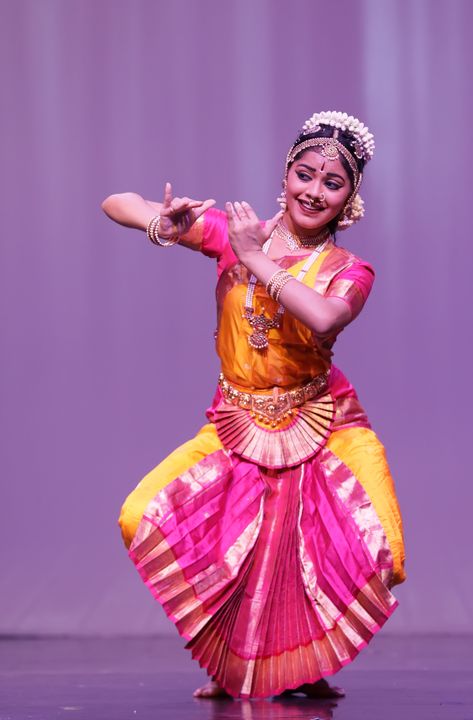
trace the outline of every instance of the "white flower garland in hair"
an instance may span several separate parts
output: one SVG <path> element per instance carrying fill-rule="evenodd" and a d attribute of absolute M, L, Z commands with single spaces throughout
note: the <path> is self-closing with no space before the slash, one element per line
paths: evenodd
<path fill-rule="evenodd" d="M 363 158 L 366 162 L 372 158 L 375 146 L 373 134 L 369 132 L 368 128 L 355 117 L 338 111 L 324 111 L 319 113 L 314 113 L 304 124 L 302 130 L 302 134 L 315 133 L 321 129 L 319 125 L 328 125 L 350 133 L 354 138 L 354 148 L 355 154 L 359 159 Z"/>
<path fill-rule="evenodd" d="M 352 201 L 347 204 L 337 224 L 336 230 L 345 230 L 363 218 L 365 213 L 364 208 L 364 202 L 358 192 L 354 197 Z"/>

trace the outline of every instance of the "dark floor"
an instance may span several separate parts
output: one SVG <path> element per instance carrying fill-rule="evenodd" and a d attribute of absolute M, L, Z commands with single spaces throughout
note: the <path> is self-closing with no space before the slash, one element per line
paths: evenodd
<path fill-rule="evenodd" d="M 265 718 L 302 718 L 309 720 L 332 718 L 339 720 L 473 720 L 473 636 L 423 636 L 409 637 L 377 636 L 352 664 L 335 676 L 332 681 L 346 689 L 346 697 L 336 703 L 297 697 L 283 701 L 272 698 L 261 700 L 213 700 L 192 698 L 192 690 L 208 678 L 183 647 L 183 641 L 177 637 L 56 639 L 0 638 L 0 720 L 51 720 L 57 718 L 76 720 L 180 720 L 240 718 L 246 720 Z"/>

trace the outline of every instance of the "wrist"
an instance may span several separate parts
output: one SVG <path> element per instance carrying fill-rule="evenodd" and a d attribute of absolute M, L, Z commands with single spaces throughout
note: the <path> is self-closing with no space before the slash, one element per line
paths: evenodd
<path fill-rule="evenodd" d="M 242 251 L 239 254 L 239 258 L 242 263 L 247 267 L 260 257 L 265 255 L 259 247 L 258 249 L 254 249 Z"/>
<path fill-rule="evenodd" d="M 177 232 L 174 232 L 167 237 L 161 231 L 161 216 L 158 214 L 149 221 L 146 231 L 148 239 L 155 245 L 163 247 L 171 246 L 179 240 Z M 177 229 L 174 224 L 171 230 Z"/>

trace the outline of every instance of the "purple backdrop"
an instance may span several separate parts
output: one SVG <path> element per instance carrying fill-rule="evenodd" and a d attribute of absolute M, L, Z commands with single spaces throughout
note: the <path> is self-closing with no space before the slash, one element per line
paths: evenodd
<path fill-rule="evenodd" d="M 123 548 L 116 521 L 123 498 L 149 469 L 199 428 L 214 389 L 218 368 L 213 349 L 215 268 L 212 261 L 181 248 L 164 251 L 152 246 L 142 233 L 116 226 L 103 215 L 99 203 L 112 192 L 135 191 L 150 199 L 160 199 L 164 180 L 171 179 L 177 193 L 228 200 L 248 199 L 263 218 L 275 213 L 285 153 L 303 121 L 316 110 L 339 109 L 359 116 L 375 134 L 377 149 L 363 186 L 367 217 L 338 241 L 375 264 L 378 280 L 362 315 L 339 339 L 335 360 L 355 384 L 377 432 L 387 448 L 405 521 L 408 582 L 395 591 L 402 603 L 385 632 L 472 630 L 471 511 L 473 492 L 467 459 L 472 427 L 470 275 L 472 264 L 469 191 L 471 174 L 470 92 L 472 3 L 467 0 L 349 0 L 342 2 L 251 0 L 150 1 L 100 0 L 4 0 L 1 4 L 0 42 L 3 110 L 1 122 L 2 206 L 2 515 L 0 633 L 176 632 L 139 579 Z"/>

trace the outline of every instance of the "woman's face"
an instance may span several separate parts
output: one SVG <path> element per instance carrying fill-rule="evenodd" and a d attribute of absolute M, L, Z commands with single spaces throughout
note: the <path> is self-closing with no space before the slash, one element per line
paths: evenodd
<path fill-rule="evenodd" d="M 319 231 L 341 212 L 352 190 L 351 182 L 347 173 L 339 159 L 327 159 L 314 148 L 305 151 L 302 156 L 293 163 L 288 172 L 286 192 L 287 211 L 284 218 L 290 231 L 302 236 L 306 236 Z"/>

